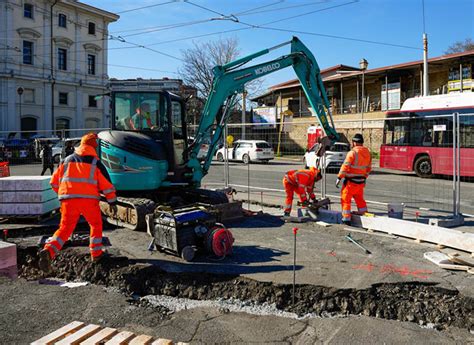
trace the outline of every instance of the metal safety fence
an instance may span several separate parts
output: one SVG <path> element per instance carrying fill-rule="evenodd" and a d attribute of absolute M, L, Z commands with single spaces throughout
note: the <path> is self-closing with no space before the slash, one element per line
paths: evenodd
<path fill-rule="evenodd" d="M 474 113 L 458 113 L 441 116 L 379 118 L 367 120 L 349 120 L 335 121 L 335 127 L 341 135 L 339 142 L 329 147 L 325 161 L 324 179 L 315 186 L 318 196 L 325 194 L 337 200 L 340 192 L 334 184 L 341 164 L 350 148 L 350 141 L 355 133 L 362 133 L 373 158 L 373 170 L 367 182 L 365 192 L 369 205 L 386 210 L 388 204 L 403 204 L 406 210 L 411 210 L 420 215 L 438 213 L 444 215 L 459 214 L 474 215 Z M 282 178 L 287 171 L 316 165 L 315 144 L 320 133 L 314 118 L 301 118 L 271 126 L 267 124 L 229 124 L 222 139 L 218 144 L 209 173 L 202 182 L 208 188 L 230 185 L 245 193 L 247 199 L 266 204 L 284 204 Z M 38 175 L 41 171 L 41 147 L 49 140 L 57 163 L 67 142 L 77 145 L 79 138 L 87 132 L 97 132 L 105 129 L 64 129 L 51 135 L 51 131 L 19 132 L 13 137 L 0 132 L 0 161 L 9 161 L 11 174 L 18 175 Z M 208 130 L 208 140 L 201 145 L 198 157 L 202 159 L 210 152 L 209 142 L 214 129 Z M 196 126 L 189 125 L 188 130 L 189 143 L 195 138 Z M 247 153 L 250 163 L 246 165 L 245 153 Z M 262 155 L 268 151 L 273 152 L 268 156 Z M 257 141 L 267 143 L 257 145 Z"/>

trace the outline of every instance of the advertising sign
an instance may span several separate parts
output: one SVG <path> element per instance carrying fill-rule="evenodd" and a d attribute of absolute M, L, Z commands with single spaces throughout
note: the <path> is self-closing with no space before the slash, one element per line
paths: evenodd
<path fill-rule="evenodd" d="M 252 121 L 255 125 L 254 126 L 255 129 L 261 129 L 276 128 L 276 107 L 258 107 L 253 109 L 253 117 Z"/>

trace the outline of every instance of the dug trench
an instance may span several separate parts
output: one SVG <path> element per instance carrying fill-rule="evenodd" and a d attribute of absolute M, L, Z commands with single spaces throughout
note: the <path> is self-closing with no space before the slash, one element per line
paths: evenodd
<path fill-rule="evenodd" d="M 386 319 L 413 322 L 442 329 L 452 326 L 470 330 L 474 330 L 474 299 L 463 295 L 456 291 L 421 282 L 378 284 L 366 289 L 342 289 L 312 285 L 296 285 L 296 304 L 292 306 L 292 285 L 277 284 L 258 281 L 234 275 L 224 275 L 201 273 L 168 273 L 154 265 L 137 264 L 125 257 L 108 257 L 98 264 L 91 263 L 88 255 L 75 249 L 71 248 L 63 251 L 54 261 L 53 271 L 49 276 L 71 281 L 76 280 L 87 281 L 94 284 L 117 288 L 125 294 L 142 296 L 161 295 L 199 300 L 229 299 L 273 304 L 281 310 L 295 313 L 301 317 L 307 314 L 326 315 L 362 315 Z M 38 247 L 19 248 L 18 253 L 19 271 L 20 277 L 30 280 L 44 278 L 43 274 L 38 268 Z"/>

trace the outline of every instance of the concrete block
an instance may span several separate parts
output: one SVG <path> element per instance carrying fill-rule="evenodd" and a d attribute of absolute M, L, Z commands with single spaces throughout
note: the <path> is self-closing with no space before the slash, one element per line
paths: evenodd
<path fill-rule="evenodd" d="M 16 192 L 14 191 L 3 191 L 2 193 L 1 191 L 2 197 L 2 203 L 15 203 L 16 201 Z"/>
<path fill-rule="evenodd" d="M 54 199 L 48 201 L 44 203 L 34 203 L 28 204 L 29 206 L 29 214 L 34 215 L 41 215 L 51 211 L 56 210 L 60 208 L 60 204 L 58 199 Z"/>
<path fill-rule="evenodd" d="M 57 199 L 57 194 L 51 189 L 47 189 L 49 190 L 38 191 L 20 192 L 16 192 L 16 195 L 15 202 L 20 203 L 42 203 L 55 199 Z"/>
<path fill-rule="evenodd" d="M 0 203 L 0 215 L 8 215 L 12 216 L 17 215 L 41 215 L 60 208 L 59 200 L 56 198 L 42 203 Z"/>
<path fill-rule="evenodd" d="M 51 176 L 11 176 L 0 179 L 0 191 L 39 191 L 51 189 L 50 182 Z"/>
<path fill-rule="evenodd" d="M 320 220 L 329 223 L 338 224 L 342 222 L 342 216 L 341 212 L 331 210 L 327 210 L 322 208 L 320 210 L 319 208 L 318 220 Z"/>
<path fill-rule="evenodd" d="M 17 277 L 18 273 L 17 268 L 17 256 L 16 245 L 8 242 L 0 241 L 0 275 L 9 277 L 13 279 Z"/>
<path fill-rule="evenodd" d="M 360 223 L 363 228 L 387 233 L 394 235 L 411 238 L 421 242 L 428 242 L 469 252 L 474 254 L 474 234 L 427 224 L 420 223 L 398 219 L 385 217 L 371 217 L 352 215 L 351 221 L 354 224 Z"/>
<path fill-rule="evenodd" d="M 31 204 L 20 204 L 16 203 L 15 206 L 14 212 L 16 212 L 12 214 L 17 215 L 26 215 L 30 214 L 29 205 Z"/>

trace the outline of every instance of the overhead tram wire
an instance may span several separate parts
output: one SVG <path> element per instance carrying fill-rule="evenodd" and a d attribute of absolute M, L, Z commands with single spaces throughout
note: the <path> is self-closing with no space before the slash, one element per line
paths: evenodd
<path fill-rule="evenodd" d="M 178 2 L 178 0 L 173 0 L 165 2 L 149 5 L 136 8 L 134 8 L 122 11 L 116 12 L 118 14 L 128 13 L 129 12 L 136 11 L 149 8 L 165 5 Z"/>
<path fill-rule="evenodd" d="M 240 12 L 236 13 L 232 13 L 236 16 L 243 15 L 250 12 L 264 8 L 270 7 L 284 2 L 284 0 L 278 0 L 274 2 L 269 4 L 256 7 Z"/>

